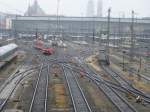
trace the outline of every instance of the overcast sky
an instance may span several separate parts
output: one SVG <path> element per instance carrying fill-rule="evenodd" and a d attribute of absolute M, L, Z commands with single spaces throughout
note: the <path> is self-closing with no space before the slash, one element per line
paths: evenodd
<path fill-rule="evenodd" d="M 126 17 L 130 17 L 131 11 L 131 10 L 135 10 L 135 13 L 136 11 L 138 17 L 143 17 L 150 16 L 150 0 L 103 0 L 103 15 L 106 16 L 107 12 L 107 10 L 110 6 L 112 9 L 112 14 L 113 16 L 117 16 L 120 14 L 124 13 Z M 86 12 L 86 8 L 88 0 L 60 0 L 60 8 L 59 12 L 64 15 L 69 16 L 85 16 Z M 23 14 L 27 8 L 30 2 L 31 5 L 34 1 L 35 0 L 0 0 L 0 11 L 4 12 L 15 13 Z M 38 0 L 39 3 L 42 9 L 48 14 L 56 14 L 57 0 Z M 95 6 L 96 6 L 97 0 L 92 0 L 95 2 Z"/>

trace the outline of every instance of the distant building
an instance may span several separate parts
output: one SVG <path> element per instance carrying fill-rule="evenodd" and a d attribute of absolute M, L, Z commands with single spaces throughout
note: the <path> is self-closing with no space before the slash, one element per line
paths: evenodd
<path fill-rule="evenodd" d="M 31 7 L 30 4 L 27 10 L 24 15 L 27 16 L 45 16 L 46 14 L 45 13 L 40 6 L 37 1 L 38 0 L 35 0 L 33 5 Z"/>
<path fill-rule="evenodd" d="M 100 31 L 105 35 L 107 32 L 107 17 L 94 17 L 94 21 L 93 22 L 93 17 L 68 17 L 63 16 L 59 17 L 60 22 L 59 23 L 61 27 L 60 26 L 59 32 L 63 35 L 69 36 L 73 35 L 75 36 L 80 35 L 80 36 L 84 35 L 88 36 L 93 37 L 93 25 L 94 23 L 95 31 L 95 35 L 99 35 Z M 17 19 L 15 17 L 12 21 L 12 31 L 23 34 L 35 34 L 35 33 L 37 29 L 39 33 L 43 34 L 47 34 L 54 35 L 57 30 L 57 24 L 58 20 L 57 16 L 46 16 L 42 17 L 24 16 L 18 16 Z M 136 21 L 136 26 L 134 30 L 138 38 L 138 35 L 141 35 L 149 38 L 150 32 L 150 19 L 146 19 L 137 18 Z M 122 36 L 130 37 L 131 35 L 131 30 L 130 30 L 132 22 L 132 18 L 121 18 L 120 25 L 121 27 L 120 32 L 122 32 Z M 119 19 L 120 18 L 111 18 L 110 27 L 110 34 L 115 36 L 116 38 L 119 34 L 118 32 L 119 30 L 119 25 L 117 24 Z M 83 23 L 84 21 L 84 24 L 80 24 Z"/>
<path fill-rule="evenodd" d="M 0 13 L 0 29 L 1 29 L 5 28 L 6 24 L 5 19 L 6 21 L 6 14 L 1 12 Z"/>
<path fill-rule="evenodd" d="M 103 12 L 102 14 L 103 10 L 103 1 L 101 0 L 97 0 L 97 17 L 102 17 L 103 16 Z"/>
<path fill-rule="evenodd" d="M 86 16 L 89 17 L 93 17 L 95 13 L 94 8 L 94 1 L 93 0 L 89 0 L 87 4 L 87 9 Z"/>
<path fill-rule="evenodd" d="M 5 12 L 0 12 L 0 29 L 10 29 L 11 27 L 11 18 L 16 18 L 16 16 L 21 16 L 19 15 L 13 14 L 3 13 Z"/>

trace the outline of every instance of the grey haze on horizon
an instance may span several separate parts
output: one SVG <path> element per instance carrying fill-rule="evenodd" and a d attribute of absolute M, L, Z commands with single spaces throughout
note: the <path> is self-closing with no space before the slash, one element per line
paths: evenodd
<path fill-rule="evenodd" d="M 150 0 L 103 0 L 103 15 L 106 16 L 108 8 L 111 7 L 112 11 L 112 16 L 117 17 L 120 15 L 125 14 L 125 17 L 130 17 L 131 15 L 131 10 L 133 10 L 137 13 L 137 17 L 150 17 L 150 8 L 149 3 L 150 5 Z M 87 9 L 87 4 L 88 0 L 60 0 L 60 5 L 59 12 L 61 15 L 72 16 L 85 16 L 86 14 Z M 23 14 L 27 9 L 29 5 L 29 4 L 33 4 L 34 0 L 0 0 L 0 12 L 19 14 Z M 41 7 L 47 14 L 54 15 L 56 14 L 57 4 L 57 0 L 37 0 Z M 97 0 L 93 0 L 95 3 L 95 13 L 96 11 Z"/>

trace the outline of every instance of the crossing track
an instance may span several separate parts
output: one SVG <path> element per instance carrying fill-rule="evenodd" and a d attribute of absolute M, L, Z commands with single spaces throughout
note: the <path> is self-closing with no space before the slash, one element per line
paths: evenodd
<path fill-rule="evenodd" d="M 137 97 L 137 96 L 141 96 L 143 100 L 147 102 L 148 103 L 150 103 L 150 95 L 145 93 L 142 91 L 132 86 L 131 83 L 126 80 L 120 76 L 120 74 L 115 71 L 112 70 L 108 67 L 104 65 L 101 65 L 105 72 L 110 75 L 113 77 L 111 78 L 113 78 L 121 85 L 115 85 L 115 87 L 113 83 L 112 85 L 110 81 L 109 86 L 114 87 L 117 89 L 122 91 L 123 90 L 125 92 L 129 92 L 133 94 L 133 95 Z M 82 58 L 81 57 L 77 60 L 79 64 L 83 65 L 83 67 L 87 73 L 86 69 L 88 70 L 90 69 L 87 69 L 91 67 L 87 67 L 87 66 L 84 62 Z M 93 75 L 94 73 L 96 77 L 97 76 L 100 75 L 94 72 Z M 106 83 L 108 82 L 104 81 L 102 81 Z M 99 79 L 101 78 L 97 78 L 95 79 Z M 102 76 L 101 79 L 103 79 Z M 93 69 L 92 72 L 94 71 Z"/>
<path fill-rule="evenodd" d="M 82 89 L 79 84 L 79 82 L 78 82 L 76 77 L 75 76 L 73 72 L 66 68 L 62 65 L 63 67 L 64 74 L 66 79 L 67 85 L 68 86 L 72 101 L 74 110 L 76 112 L 92 112 L 92 111 L 87 101 Z"/>
<path fill-rule="evenodd" d="M 102 81 L 101 78 L 102 77 L 97 77 L 96 75 L 92 73 L 90 69 L 87 68 L 85 71 L 86 75 L 85 76 L 94 82 L 99 88 L 99 89 L 103 91 L 104 93 L 109 99 L 118 109 L 120 112 L 137 112 L 135 108 L 122 97 L 118 92 L 118 91 L 113 88 L 112 88 L 103 82 L 100 81 Z M 64 66 L 72 70 L 74 69 L 73 67 L 69 66 Z M 76 71 L 77 71 L 77 69 L 73 70 Z"/>
<path fill-rule="evenodd" d="M 109 67 L 102 65 L 103 70 L 107 73 L 107 74 L 112 76 L 112 78 L 114 78 L 120 85 L 121 86 L 127 90 L 131 92 L 135 95 L 140 96 L 142 96 L 142 99 L 147 102 L 150 103 L 150 95 L 147 94 L 140 90 L 139 90 L 131 85 L 128 81 L 121 77 L 120 74 L 119 74 L 116 72 L 110 69 Z"/>
<path fill-rule="evenodd" d="M 22 80 L 25 80 L 23 79 L 32 73 L 36 71 L 37 70 L 35 69 L 39 67 L 35 67 L 35 68 L 31 68 L 28 70 L 23 71 L 18 73 L 15 73 L 10 76 L 1 87 L 0 90 L 0 95 L 2 98 L 0 100 L 0 111 L 2 111 L 7 104 L 8 101 L 11 96 L 15 90 Z M 12 86 L 12 87 L 9 86 L 13 85 Z"/>
<path fill-rule="evenodd" d="M 124 69 L 125 69 L 131 73 L 131 74 L 138 75 L 145 80 L 149 82 L 150 82 L 150 78 L 148 74 L 149 73 L 142 73 L 142 74 L 137 72 L 139 71 L 137 70 L 133 67 L 131 67 L 126 64 L 124 64 Z M 123 68 L 123 64 L 118 62 L 120 61 L 119 60 L 111 56 L 110 58 L 113 63 L 121 67 L 122 68 Z M 148 65 L 145 65 L 148 70 L 150 70 L 150 66 L 148 69 Z"/>
<path fill-rule="evenodd" d="M 48 66 L 45 68 L 43 68 L 43 64 L 41 68 L 40 67 L 40 72 L 39 72 L 37 80 L 35 89 L 33 94 L 32 99 L 29 110 L 29 112 L 45 112 L 47 111 L 47 107 L 48 91 L 48 87 L 49 75 L 48 77 L 49 71 L 49 66 Z"/>

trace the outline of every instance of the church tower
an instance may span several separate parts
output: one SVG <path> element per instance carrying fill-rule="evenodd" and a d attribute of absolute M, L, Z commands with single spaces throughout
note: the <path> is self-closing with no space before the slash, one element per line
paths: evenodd
<path fill-rule="evenodd" d="M 44 11 L 42 9 L 38 3 L 38 2 L 39 1 L 35 0 L 33 5 L 31 7 L 30 4 L 27 10 L 24 15 L 27 16 L 45 16 L 46 15 Z"/>
<path fill-rule="evenodd" d="M 95 13 L 93 12 L 95 12 L 94 9 L 94 4 L 93 0 L 89 0 L 87 4 L 87 9 L 86 16 L 89 17 L 93 17 Z"/>

